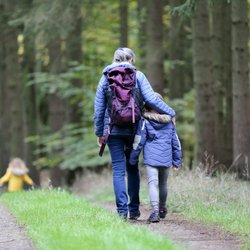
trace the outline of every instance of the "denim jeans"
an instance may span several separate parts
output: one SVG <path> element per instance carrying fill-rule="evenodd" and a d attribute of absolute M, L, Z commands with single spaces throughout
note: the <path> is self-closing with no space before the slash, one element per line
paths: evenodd
<path fill-rule="evenodd" d="M 138 164 L 133 166 L 129 164 L 128 159 L 129 161 L 129 155 L 132 148 L 133 136 L 123 135 L 110 135 L 108 141 L 108 145 L 112 161 L 112 166 L 113 184 L 116 202 L 117 210 L 118 214 L 127 214 L 128 212 L 132 213 L 138 211 L 140 202 L 139 201 L 140 177 L 139 173 Z M 126 186 L 126 171 L 127 173 L 127 189 Z M 129 204 L 128 201 L 128 197 L 129 195 Z M 127 194 L 128 189 L 128 196 Z"/>

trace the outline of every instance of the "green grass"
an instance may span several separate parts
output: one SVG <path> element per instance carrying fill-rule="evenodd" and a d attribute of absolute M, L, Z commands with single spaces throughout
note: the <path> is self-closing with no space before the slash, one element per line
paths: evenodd
<path fill-rule="evenodd" d="M 232 233 L 239 234 L 246 243 L 246 247 L 250 249 L 250 182 L 236 180 L 235 176 L 225 174 L 215 178 L 208 177 L 201 171 L 198 168 L 196 172 L 182 171 L 170 177 L 170 191 L 169 193 L 170 209 L 182 213 L 184 216 L 193 220 L 201 221 L 210 224 L 217 225 Z"/>
<path fill-rule="evenodd" d="M 121 220 L 115 215 L 101 208 L 92 205 L 87 202 L 64 191 L 54 190 L 34 190 L 25 192 L 11 193 L 5 193 L 0 198 L 0 202 L 5 203 L 16 217 L 18 222 L 26 226 L 28 235 L 35 243 L 37 249 L 46 250 L 80 250 L 84 249 L 95 250 L 116 249 L 123 250 L 127 249 L 131 250 L 172 249 L 181 249 L 168 240 L 158 235 L 151 233 L 147 229 L 133 226 Z"/>

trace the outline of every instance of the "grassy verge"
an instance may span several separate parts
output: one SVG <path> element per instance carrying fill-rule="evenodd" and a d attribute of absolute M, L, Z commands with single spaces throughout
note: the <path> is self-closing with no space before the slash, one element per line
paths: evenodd
<path fill-rule="evenodd" d="M 63 191 L 51 190 L 34 190 L 32 191 L 13 193 L 5 193 L 0 197 L 0 201 L 5 203 L 21 224 L 25 224 L 28 234 L 35 243 L 38 249 L 45 250 L 59 250 L 96 249 L 94 250 L 117 249 L 121 250 L 130 249 L 136 250 L 167 249 L 180 249 L 171 242 L 159 236 L 154 234 L 143 228 L 137 228 L 122 221 L 117 217 L 103 209 L 92 205 L 85 201 Z"/>
<path fill-rule="evenodd" d="M 226 230 L 233 233 L 240 234 L 246 242 L 246 248 L 250 250 L 250 183 L 238 180 L 232 175 L 222 175 L 216 178 L 212 178 L 207 176 L 197 168 L 196 172 L 181 171 L 172 175 L 170 179 L 170 192 L 169 197 L 170 205 L 170 209 L 178 211 L 185 215 L 188 218 L 205 222 L 211 224 L 215 224 L 221 226 Z"/>

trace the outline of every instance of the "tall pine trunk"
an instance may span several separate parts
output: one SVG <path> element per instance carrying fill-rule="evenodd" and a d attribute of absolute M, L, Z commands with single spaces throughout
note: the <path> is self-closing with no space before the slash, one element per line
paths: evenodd
<path fill-rule="evenodd" d="M 232 104 L 233 106 L 232 100 L 233 96 L 232 85 L 232 55 L 231 51 L 232 47 L 231 48 L 232 42 L 232 26 L 227 24 L 231 22 L 231 2 L 226 4 L 223 13 L 225 19 L 224 33 L 223 37 L 224 41 L 224 62 L 223 81 L 225 92 L 225 103 L 224 126 L 224 145 L 223 149 L 224 151 L 224 155 L 223 159 L 227 169 L 231 166 L 233 159 L 233 113 Z"/>
<path fill-rule="evenodd" d="M 184 57 L 184 53 L 185 45 L 185 37 L 183 17 L 176 13 L 172 13 L 170 17 L 169 44 L 169 52 L 170 68 L 168 73 L 168 77 L 169 81 L 168 84 L 169 90 L 169 94 L 170 98 L 179 98 L 183 96 L 185 90 L 184 86 L 186 81 L 184 77 L 185 76 L 184 67 L 185 60 Z M 172 8 L 179 5 L 184 1 L 180 0 L 170 0 L 170 5 Z"/>
<path fill-rule="evenodd" d="M 209 24 L 208 11 L 207 1 L 201 0 L 197 0 L 195 12 L 192 21 L 193 50 L 193 70 L 194 80 L 196 95 L 196 132 L 196 160 L 199 162 L 203 162 L 205 153 L 209 156 L 213 156 L 214 152 L 214 123 L 213 119 L 214 115 L 214 111 L 212 87 L 213 83 L 211 71 L 212 67 L 210 43 Z"/>
<path fill-rule="evenodd" d="M 146 66 L 146 46 L 145 48 L 146 42 L 146 18 L 147 14 L 145 4 L 146 4 L 146 0 L 137 0 L 137 10 L 138 16 L 137 14 L 139 30 L 138 31 L 138 52 L 140 59 L 139 63 L 142 70 L 145 70 Z"/>
<path fill-rule="evenodd" d="M 82 43 L 82 27 L 81 6 L 81 1 L 75 1 L 73 6 L 73 3 L 72 6 L 72 13 L 73 13 L 71 18 L 73 19 L 72 23 L 74 24 L 74 27 L 70 33 L 68 34 L 66 42 L 67 46 L 67 58 L 69 62 L 73 62 L 78 64 L 82 64 L 83 60 Z M 71 123 L 75 123 L 80 124 L 82 120 L 83 117 L 82 110 L 79 106 L 80 99 L 76 99 L 72 102 L 70 102 L 69 107 L 69 122 Z M 71 82 L 74 87 L 81 88 L 83 87 L 83 81 L 80 79 L 73 79 Z"/>
<path fill-rule="evenodd" d="M 22 87 L 20 77 L 20 70 L 18 60 L 18 45 L 17 41 L 18 31 L 17 27 L 13 27 L 9 25 L 6 28 L 4 36 L 5 42 L 6 55 L 5 59 L 6 69 L 6 76 L 5 80 L 7 93 L 6 92 L 5 98 L 8 99 L 9 105 L 4 107 L 9 109 L 9 121 L 10 135 L 9 139 L 10 145 L 10 157 L 19 157 L 23 158 L 23 145 L 24 141 L 23 130 L 23 106 L 22 102 L 23 98 L 22 94 Z M 16 9 L 17 0 L 9 1 L 5 0 L 4 5 L 5 11 L 9 17 L 9 21 L 11 20 L 11 16 Z"/>
<path fill-rule="evenodd" d="M 66 107 L 65 103 L 60 96 L 59 97 L 56 93 L 49 95 L 49 123 L 50 129 L 52 133 L 56 132 L 61 129 L 65 125 L 66 117 L 67 114 L 65 114 Z M 62 62 L 61 59 L 61 41 L 59 37 L 56 38 L 50 41 L 49 46 L 49 53 L 50 63 L 49 65 L 50 69 L 50 73 L 54 74 L 58 74 L 61 73 Z M 50 172 L 52 185 L 56 187 L 61 186 L 63 182 L 64 175 L 63 171 L 60 170 L 58 166 L 57 166 L 53 168 L 52 168 Z M 54 152 L 57 153 L 59 152 Z"/>
<path fill-rule="evenodd" d="M 127 47 L 128 45 L 128 0 L 120 0 L 120 46 L 123 47 Z"/>
<path fill-rule="evenodd" d="M 147 45 L 146 46 L 147 50 L 146 59 L 146 66 L 147 74 L 148 78 L 152 85 L 154 90 L 159 93 L 163 94 L 165 86 L 164 77 L 164 67 L 163 62 L 164 58 L 163 47 L 163 4 L 162 0 L 154 0 L 156 1 L 147 0 L 147 37 L 146 41 Z"/>
<path fill-rule="evenodd" d="M 226 157 L 225 153 L 226 149 L 226 143 L 224 134 L 225 128 L 231 126 L 231 124 L 225 124 L 225 117 L 224 106 L 226 101 L 225 98 L 226 91 L 231 91 L 225 87 L 228 83 L 224 82 L 231 79 L 225 79 L 225 73 L 231 75 L 226 64 L 226 60 L 226 56 L 230 53 L 229 48 L 230 50 L 231 41 L 230 37 L 226 33 L 228 24 L 227 19 L 228 15 L 227 2 L 223 0 L 219 0 L 213 7 L 212 16 L 213 25 L 212 26 L 212 43 L 213 61 L 214 95 L 215 113 L 214 111 L 215 131 L 215 142 L 214 140 L 215 158 L 222 164 L 226 164 Z M 226 41 L 225 36 L 227 39 Z"/>
<path fill-rule="evenodd" d="M 248 42 L 249 35 L 248 18 L 248 0 L 242 0 L 240 1 L 236 0 L 232 0 L 232 66 L 233 96 L 233 131 L 234 153 L 235 165 L 236 169 L 241 176 L 248 174 L 248 178 L 249 176 L 250 145 L 250 135 L 249 131 L 250 125 L 250 118 L 249 107 L 250 103 L 249 96 L 249 86 L 248 65 L 249 61 Z"/>

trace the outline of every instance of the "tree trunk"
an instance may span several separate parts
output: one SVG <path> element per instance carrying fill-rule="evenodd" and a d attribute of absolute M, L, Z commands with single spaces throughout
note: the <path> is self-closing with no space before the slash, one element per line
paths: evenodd
<path fill-rule="evenodd" d="M 51 94 L 49 97 L 49 123 L 50 129 L 52 133 L 56 132 L 62 128 L 63 127 L 66 120 L 67 114 L 65 114 L 66 107 L 65 103 L 60 96 L 59 96 L 55 93 L 56 94 Z M 61 61 L 61 42 L 60 38 L 57 38 L 51 41 L 50 40 L 49 49 L 49 53 L 50 63 L 49 65 L 50 69 L 50 73 L 54 74 L 58 74 L 61 73 L 62 62 Z M 58 187 L 59 185 L 60 187 L 63 182 L 63 180 L 64 176 L 63 171 L 60 170 L 58 166 L 57 166 L 51 169 L 51 178 L 52 186 Z"/>
<path fill-rule="evenodd" d="M 225 144 L 224 149 L 224 162 L 228 169 L 231 165 L 233 160 L 233 107 L 232 109 L 233 104 L 232 100 L 233 98 L 232 83 L 232 55 L 231 51 L 232 47 L 231 48 L 232 42 L 232 26 L 227 24 L 231 22 L 231 2 L 226 4 L 224 13 L 225 17 L 224 40 L 224 72 L 223 80 L 224 78 L 223 84 L 224 82 L 225 95 L 226 101 L 225 99 L 226 108 L 225 106 L 224 129 L 224 140 Z"/>
<path fill-rule="evenodd" d="M 23 106 L 22 102 L 23 98 L 23 91 L 20 78 L 20 72 L 18 60 L 18 46 L 17 41 L 18 29 L 15 27 L 7 26 L 4 36 L 5 41 L 6 55 L 5 59 L 6 65 L 6 78 L 7 94 L 4 98 L 8 99 L 10 106 L 8 106 L 9 110 L 9 118 L 10 138 L 9 137 L 10 144 L 10 157 L 19 157 L 23 158 L 23 143 L 24 145 L 23 136 Z M 17 1 L 9 1 L 5 0 L 4 3 L 5 10 L 7 14 L 11 15 L 15 10 Z M 8 107 L 5 105 L 6 109 Z"/>
<path fill-rule="evenodd" d="M 203 162 L 204 158 L 204 153 L 210 156 L 214 156 L 214 120 L 213 122 L 214 111 L 212 91 L 212 87 L 213 79 L 212 81 L 211 63 L 212 65 L 211 58 L 210 42 L 209 25 L 208 10 L 207 1 L 197 0 L 196 9 L 192 21 L 193 50 L 193 68 L 194 80 L 196 95 L 196 160 L 199 162 Z"/>
<path fill-rule="evenodd" d="M 25 118 L 25 127 L 24 131 L 25 137 L 33 136 L 37 134 L 37 110 L 36 89 L 36 85 L 27 86 L 27 81 L 30 80 L 30 75 L 35 72 L 35 67 L 36 63 L 35 56 L 35 46 L 33 37 L 29 36 L 24 36 L 24 44 L 23 67 L 23 71 L 25 72 L 24 95 L 24 101 L 25 99 L 24 106 L 25 110 L 24 114 Z M 33 164 L 34 159 L 34 152 L 37 147 L 33 144 L 27 143 L 25 146 L 25 151 L 24 153 L 26 162 L 29 167 L 30 171 L 30 175 L 34 181 L 38 185 L 39 183 L 39 177 L 38 172 Z"/>
<path fill-rule="evenodd" d="M 120 0 L 120 46 L 123 47 L 128 47 L 128 0 Z"/>
<path fill-rule="evenodd" d="M 137 16 L 139 25 L 138 36 L 138 52 L 140 59 L 139 64 L 140 62 L 140 68 L 143 70 L 145 70 L 146 66 L 146 50 L 145 46 L 146 42 L 146 19 L 147 14 L 145 4 L 146 6 L 146 0 L 137 0 L 137 11 L 138 15 Z"/>
<path fill-rule="evenodd" d="M 164 78 L 164 67 L 163 63 L 164 59 L 163 40 L 163 19 L 162 21 L 163 13 L 163 4 L 162 0 L 154 0 L 156 1 L 147 0 L 147 30 L 146 49 L 147 47 L 146 62 L 147 76 L 152 85 L 154 90 L 162 95 L 164 92 L 165 85 Z"/>
<path fill-rule="evenodd" d="M 185 74 L 184 69 L 185 71 L 184 64 L 185 61 L 184 56 L 184 50 L 188 48 L 185 47 L 185 35 L 183 17 L 176 13 L 172 14 L 171 12 L 170 20 L 169 41 L 169 52 L 170 68 L 168 73 L 169 85 L 168 83 L 169 91 L 169 98 L 179 98 L 183 96 L 185 90 L 184 86 L 185 82 L 186 82 L 184 78 Z M 173 7 L 180 5 L 184 1 L 180 0 L 170 0 L 170 6 Z"/>
<path fill-rule="evenodd" d="M 241 176 L 248 174 L 249 178 L 250 141 L 250 135 L 249 130 L 250 126 L 249 99 L 249 89 L 248 66 L 249 61 L 248 42 L 248 36 L 249 32 L 248 23 L 248 0 L 242 0 L 240 1 L 236 0 L 232 0 L 232 66 L 233 96 L 233 130 L 234 152 L 235 167 Z"/>
<path fill-rule="evenodd" d="M 225 149 L 224 132 L 225 127 L 224 120 L 224 110 L 223 103 L 225 103 L 224 96 L 225 98 L 225 93 L 226 89 L 224 89 L 225 85 L 224 80 L 224 75 L 225 67 L 224 69 L 225 61 L 225 54 L 226 50 L 224 48 L 226 43 L 231 41 L 225 41 L 224 39 L 226 23 L 225 24 L 226 19 L 225 12 L 226 2 L 222 1 L 218 1 L 213 7 L 212 16 L 213 25 L 212 34 L 212 42 L 213 64 L 213 68 L 214 88 L 213 90 L 214 94 L 214 98 L 215 110 L 214 114 L 215 128 L 215 143 L 214 141 L 215 156 L 216 160 L 217 160 L 223 164 L 225 163 L 224 158 L 224 147 Z"/>
<path fill-rule="evenodd" d="M 76 1 L 74 5 L 74 6 L 71 7 L 73 8 L 72 13 L 73 13 L 72 17 L 74 25 L 74 27 L 72 31 L 68 34 L 67 43 L 67 57 L 69 62 L 74 62 L 78 64 L 82 64 L 83 60 L 82 43 L 82 27 L 81 6 L 81 1 Z M 80 124 L 83 116 L 81 107 L 79 109 L 79 104 L 80 100 L 78 99 L 73 101 L 75 102 L 69 104 L 69 122 L 72 123 L 76 123 Z M 83 81 L 80 79 L 73 79 L 71 84 L 75 87 L 79 88 L 83 88 Z"/>

